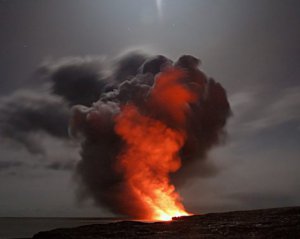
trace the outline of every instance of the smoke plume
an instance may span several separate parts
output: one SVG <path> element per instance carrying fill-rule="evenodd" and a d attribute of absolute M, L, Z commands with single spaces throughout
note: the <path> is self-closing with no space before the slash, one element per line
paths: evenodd
<path fill-rule="evenodd" d="M 38 71 L 40 78 L 49 80 L 51 84 L 51 90 L 53 94 L 62 97 L 70 106 L 78 104 L 82 105 L 89 106 L 94 102 L 98 100 L 105 87 L 107 84 L 104 63 L 104 59 L 100 57 L 68 57 L 55 62 L 47 62 L 38 69 Z"/>
<path fill-rule="evenodd" d="M 54 137 L 64 139 L 68 139 L 68 124 L 70 113 L 68 109 L 60 99 L 52 95 L 43 93 L 39 93 L 27 90 L 18 90 L 11 95 L 0 99 L 0 134 L 3 139 L 9 139 L 13 142 L 16 142 L 26 148 L 31 154 L 44 154 L 45 150 L 38 140 L 34 136 L 35 133 L 42 132 Z"/>
<path fill-rule="evenodd" d="M 80 187 L 79 194 L 81 198 L 92 197 L 97 204 L 108 208 L 116 214 L 132 216 L 136 218 L 165 219 L 169 216 L 186 215 L 182 201 L 175 187 L 194 175 L 189 169 L 194 162 L 205 160 L 208 151 L 212 147 L 223 141 L 225 133 L 224 129 L 227 119 L 230 115 L 230 108 L 224 88 L 214 80 L 206 76 L 199 68 L 200 60 L 190 55 L 182 56 L 175 62 L 162 55 L 154 56 L 149 56 L 135 52 L 123 57 L 119 62 L 115 62 L 111 76 L 106 79 L 107 84 L 98 88 L 92 87 L 95 91 L 95 100 L 98 90 L 99 100 L 88 107 L 82 105 L 90 105 L 91 99 L 86 104 L 73 106 L 70 130 L 71 134 L 82 139 L 81 159 L 77 166 L 76 173 Z M 77 103 L 73 99 L 69 102 Z"/>

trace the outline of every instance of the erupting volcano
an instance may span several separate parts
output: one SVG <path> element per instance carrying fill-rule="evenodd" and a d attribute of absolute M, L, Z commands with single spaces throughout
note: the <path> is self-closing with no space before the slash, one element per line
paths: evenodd
<path fill-rule="evenodd" d="M 174 217 L 190 215 L 183 205 L 183 201 L 176 189 L 176 184 L 180 185 L 181 177 L 188 178 L 188 165 L 198 160 L 204 160 L 207 152 L 212 146 L 218 144 L 224 133 L 223 129 L 230 112 L 230 108 L 225 91 L 221 85 L 210 79 L 198 68 L 199 60 L 192 56 L 181 56 L 176 63 L 163 56 L 147 57 L 133 54 L 122 59 L 115 69 L 114 73 L 109 78 L 106 90 L 101 94 L 100 99 L 89 108 L 82 106 L 75 106 L 73 110 L 73 118 L 71 124 L 71 132 L 75 135 L 79 133 L 83 135 L 82 150 L 82 158 L 77 167 L 77 176 L 80 186 L 79 197 L 91 196 L 99 206 L 106 206 L 114 213 L 131 216 L 138 219 L 157 220 L 170 220 Z"/>

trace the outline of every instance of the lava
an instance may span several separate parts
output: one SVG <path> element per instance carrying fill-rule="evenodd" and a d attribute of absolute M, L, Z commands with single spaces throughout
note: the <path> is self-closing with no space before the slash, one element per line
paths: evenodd
<path fill-rule="evenodd" d="M 149 107 L 158 109 L 159 114 L 147 115 L 143 115 L 143 110 L 131 102 L 124 105 L 116 118 L 115 132 L 124 140 L 124 147 L 118 158 L 116 169 L 124 176 L 124 187 L 127 195 L 136 205 L 137 212 L 131 212 L 139 218 L 151 220 L 170 220 L 174 217 L 190 215 L 183 206 L 180 196 L 176 191 L 175 187 L 170 181 L 170 174 L 176 172 L 181 166 L 181 161 L 179 153 L 184 144 L 186 139 L 185 120 L 189 108 L 189 104 L 195 101 L 197 97 L 193 91 L 180 83 L 180 81 L 184 76 L 184 72 L 173 67 L 158 75 L 152 90 L 148 96 Z"/>

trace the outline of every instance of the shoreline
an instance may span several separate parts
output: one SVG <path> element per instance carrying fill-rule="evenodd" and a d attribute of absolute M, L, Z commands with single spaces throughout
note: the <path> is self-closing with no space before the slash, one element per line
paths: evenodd
<path fill-rule="evenodd" d="M 173 219 L 172 221 L 156 222 L 123 221 L 104 224 L 95 224 L 70 228 L 61 228 L 43 232 L 39 232 L 32 237 L 32 239 L 59 239 L 110 238 L 200 238 L 205 239 L 231 237 L 232 238 L 300 238 L 300 207 L 287 207 L 283 208 L 262 209 L 242 211 L 236 211 L 217 213 L 211 213 L 200 215 L 185 216 Z"/>

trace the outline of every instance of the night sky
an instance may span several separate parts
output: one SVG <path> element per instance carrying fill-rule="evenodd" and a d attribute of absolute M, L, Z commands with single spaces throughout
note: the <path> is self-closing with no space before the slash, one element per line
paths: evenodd
<path fill-rule="evenodd" d="M 228 136 L 225 144 L 211 150 L 208 159 L 214 166 L 214 172 L 205 173 L 205 169 L 179 189 L 187 209 L 195 213 L 300 205 L 300 85 L 299 81 L 300 75 L 300 2 L 296 0 L 232 0 L 228 1 L 214 0 L 112 0 L 108 1 L 80 0 L 25 0 L 0 0 L 0 171 L 0 216 L 112 216 L 105 208 L 95 207 L 92 201 L 77 202 L 75 195 L 74 166 L 79 159 L 79 144 L 65 137 L 64 127 L 46 131 L 31 128 L 19 119 L 24 116 L 24 108 L 32 108 L 32 102 L 42 102 L 49 105 L 47 114 L 55 113 L 63 122 L 65 107 L 54 107 L 59 104 L 49 93 L 49 84 L 43 75 L 44 66 L 75 57 L 99 58 L 103 56 L 110 60 L 130 49 L 140 49 L 155 54 L 163 54 L 173 59 L 185 54 L 191 54 L 202 59 L 202 69 L 222 84 L 227 92 L 233 114 L 227 126 Z M 6 115 L 14 115 L 18 118 L 11 119 Z"/>

